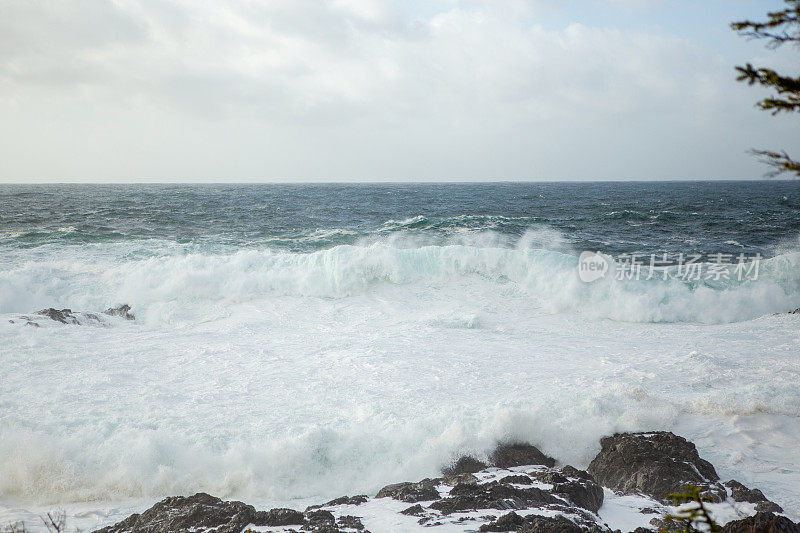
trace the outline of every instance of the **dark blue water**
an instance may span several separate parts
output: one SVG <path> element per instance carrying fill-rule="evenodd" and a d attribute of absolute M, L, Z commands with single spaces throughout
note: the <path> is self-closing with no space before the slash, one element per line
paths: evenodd
<path fill-rule="evenodd" d="M 82 244 L 144 239 L 164 239 L 184 244 L 267 247 L 302 252 L 400 234 L 434 241 L 490 231 L 513 242 L 531 230 L 552 229 L 574 250 L 597 250 L 610 254 L 633 253 L 759 253 L 770 258 L 784 241 L 800 233 L 800 183 L 787 181 L 729 182 L 420 184 L 220 185 L 0 185 L 0 247 L 25 248 L 53 244 Z"/>

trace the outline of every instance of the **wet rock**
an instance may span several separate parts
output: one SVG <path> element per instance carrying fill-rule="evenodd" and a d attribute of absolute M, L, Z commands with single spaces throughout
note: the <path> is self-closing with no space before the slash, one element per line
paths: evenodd
<path fill-rule="evenodd" d="M 530 476 L 524 475 L 510 475 L 504 477 L 500 479 L 500 483 L 507 483 L 528 485 L 532 484 L 533 481 Z"/>
<path fill-rule="evenodd" d="M 479 528 L 479 531 L 484 532 L 499 532 L 516 531 L 524 524 L 525 519 L 513 511 L 505 515 L 501 516 L 492 522 L 485 524 Z"/>
<path fill-rule="evenodd" d="M 351 497 L 344 496 L 337 498 L 326 503 L 324 506 L 353 505 L 358 506 L 368 501 L 368 496 L 364 495 L 359 495 Z"/>
<path fill-rule="evenodd" d="M 283 513 L 272 514 L 265 512 L 257 512 L 252 506 L 236 501 L 224 501 L 204 493 L 199 493 L 189 497 L 171 497 L 163 500 L 141 514 L 134 514 L 121 522 L 97 531 L 103 533 L 194 533 L 211 530 L 217 533 L 238 533 L 249 524 L 260 525 L 278 525 L 267 523 L 279 515 L 283 519 L 297 516 Z M 302 515 L 300 521 L 289 522 L 296 524 L 302 523 Z"/>
<path fill-rule="evenodd" d="M 450 486 L 454 486 L 460 483 L 469 484 L 475 484 L 479 481 L 477 477 L 471 473 L 464 473 L 460 474 L 443 477 L 443 483 Z"/>
<path fill-rule="evenodd" d="M 737 502 L 743 502 L 756 503 L 768 500 L 759 489 L 748 489 L 747 487 L 735 480 L 731 480 L 723 484 L 730 489 L 733 500 Z"/>
<path fill-rule="evenodd" d="M 34 313 L 43 316 L 55 321 L 65 324 L 78 324 L 79 322 L 77 318 L 73 313 L 71 309 L 66 309 L 58 310 L 54 308 L 47 308 Z"/>
<path fill-rule="evenodd" d="M 585 480 L 577 480 L 566 483 L 562 483 L 554 485 L 552 492 L 557 495 L 564 495 L 572 503 L 577 506 L 595 513 L 599 512 L 604 500 L 604 493 L 603 488 L 591 481 Z"/>
<path fill-rule="evenodd" d="M 359 517 L 345 515 L 338 518 L 336 522 L 339 527 L 361 531 L 364 530 L 364 526 Z"/>
<path fill-rule="evenodd" d="M 662 532 L 672 532 L 683 531 L 683 528 L 681 524 L 673 520 L 668 521 L 660 518 L 652 518 L 649 522 L 657 531 Z"/>
<path fill-rule="evenodd" d="M 490 460 L 492 465 L 503 468 L 508 468 L 517 466 L 536 465 L 543 465 L 552 468 L 555 464 L 555 460 L 541 452 L 539 449 L 532 445 L 524 443 L 510 443 L 508 444 L 499 444 L 491 455 Z"/>
<path fill-rule="evenodd" d="M 577 478 L 591 481 L 596 482 L 594 478 L 588 471 L 580 470 L 570 465 L 566 465 L 559 471 L 564 475 L 571 478 Z"/>
<path fill-rule="evenodd" d="M 775 512 L 779 513 L 784 512 L 782 508 L 773 502 L 769 501 L 759 489 L 750 489 L 735 480 L 731 480 L 723 484 L 730 489 L 732 499 L 737 502 L 757 503 L 756 510 L 762 512 Z"/>
<path fill-rule="evenodd" d="M 544 505 L 562 503 L 559 499 L 547 492 L 538 488 L 519 488 L 496 481 L 480 485 L 466 484 L 456 485 L 450 492 L 449 496 L 433 503 L 429 507 L 446 515 L 461 511 L 484 509 L 495 509 L 502 510 L 525 509 Z"/>
<path fill-rule="evenodd" d="M 298 511 L 285 508 L 276 508 L 264 513 L 261 525 L 274 526 L 301 525 L 304 523 L 304 515 Z"/>
<path fill-rule="evenodd" d="M 305 518 L 306 520 L 302 528 L 303 530 L 310 531 L 317 533 L 338 533 L 338 529 L 335 524 L 336 520 L 334 515 L 330 511 L 324 510 L 314 510 L 305 512 Z"/>
<path fill-rule="evenodd" d="M 442 469 L 442 473 L 447 477 L 463 474 L 472 474 L 487 468 L 488 465 L 473 457 L 469 456 L 462 456 L 453 464 Z"/>
<path fill-rule="evenodd" d="M 758 502 L 755 507 L 756 512 L 769 513 L 783 513 L 784 511 L 782 507 L 775 503 L 771 501 L 767 500 L 768 501 Z"/>
<path fill-rule="evenodd" d="M 601 451 L 590 464 L 588 471 L 600 485 L 625 494 L 641 493 L 665 502 L 667 494 L 684 491 L 688 483 L 705 489 L 705 495 L 712 497 L 716 501 L 721 501 L 728 495 L 717 482 L 719 478 L 712 464 L 700 458 L 694 444 L 670 432 L 655 432 L 651 433 L 624 433 L 601 439 Z"/>
<path fill-rule="evenodd" d="M 420 504 L 416 504 L 401 511 L 401 514 L 412 516 L 421 516 L 425 514 L 425 510 Z"/>
<path fill-rule="evenodd" d="M 723 533 L 800 533 L 800 525 L 794 523 L 786 517 L 770 513 L 759 512 L 756 515 L 727 523 L 722 528 Z"/>
<path fill-rule="evenodd" d="M 104 314 L 112 316 L 116 316 L 121 317 L 127 320 L 135 320 L 135 316 L 131 313 L 130 314 L 131 308 L 129 305 L 125 304 L 115 308 L 110 308 L 105 311 L 104 310 Z"/>
<path fill-rule="evenodd" d="M 587 532 L 598 533 L 604 530 L 595 525 L 583 524 L 579 524 L 562 515 L 554 516 L 556 517 L 538 516 L 535 515 L 526 517 L 523 526 L 518 530 L 522 533 L 583 533 Z"/>
<path fill-rule="evenodd" d="M 555 485 L 561 483 L 566 483 L 570 480 L 561 473 L 553 471 L 547 471 L 543 472 L 535 472 L 530 474 L 541 482 Z"/>
<path fill-rule="evenodd" d="M 93 313 L 82 313 L 74 312 L 70 309 L 63 309 L 59 310 L 54 308 L 48 308 L 39 311 L 34 314 L 42 316 L 63 324 L 72 324 L 77 325 L 91 323 L 102 323 L 102 322 L 99 316 Z M 31 322 L 30 317 L 23 317 L 30 322 Z"/>
<path fill-rule="evenodd" d="M 426 479 L 416 483 L 407 482 L 389 485 L 381 489 L 375 497 L 380 498 L 390 497 L 394 499 L 408 503 L 414 503 L 424 501 L 429 501 L 439 499 L 440 495 L 436 487 L 441 481 L 437 479 Z"/>

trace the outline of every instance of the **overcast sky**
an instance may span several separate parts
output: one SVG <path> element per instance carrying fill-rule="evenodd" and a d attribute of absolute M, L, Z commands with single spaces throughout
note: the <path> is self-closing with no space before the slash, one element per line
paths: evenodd
<path fill-rule="evenodd" d="M 746 151 L 751 147 L 786 149 L 800 154 L 800 121 L 795 117 L 773 117 L 754 108 L 761 91 L 734 82 L 733 66 L 749 60 L 797 71 L 799 51 L 788 48 L 775 52 L 735 36 L 728 23 L 782 7 L 780 0 L 330 0 L 237 0 L 225 2 L 198 0 L 0 0 L 0 181 L 321 181 L 657 179 L 759 178 L 765 171 Z"/>

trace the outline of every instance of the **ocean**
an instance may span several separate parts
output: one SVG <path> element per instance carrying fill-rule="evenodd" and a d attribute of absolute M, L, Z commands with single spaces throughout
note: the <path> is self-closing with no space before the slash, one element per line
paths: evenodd
<path fill-rule="evenodd" d="M 800 185 L 790 181 L 742 182 L 233 185 L 0 185 L 0 525 L 21 519 L 36 526 L 39 513 L 65 508 L 73 525 L 87 530 L 113 523 L 167 496 L 203 491 L 267 508 L 283 504 L 296 508 L 346 494 L 373 493 L 387 483 L 435 475 L 443 465 L 462 453 L 487 454 L 498 440 L 528 440 L 563 463 L 584 468 L 599 449 L 599 438 L 617 431 L 671 430 L 693 441 L 724 477 L 756 487 L 800 519 L 800 314 L 789 314 L 800 306 Z M 64 324 L 33 313 L 49 307 L 73 310 L 81 324 Z M 597 279 L 584 281 L 582 253 L 599 264 Z M 135 321 L 102 313 L 122 304 L 130 305 Z"/>

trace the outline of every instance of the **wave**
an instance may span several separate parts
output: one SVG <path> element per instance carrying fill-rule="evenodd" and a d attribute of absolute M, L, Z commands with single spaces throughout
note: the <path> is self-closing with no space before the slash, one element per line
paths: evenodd
<path fill-rule="evenodd" d="M 141 317 L 168 303 L 185 306 L 251 301 L 278 296 L 342 298 L 384 290 L 388 287 L 413 285 L 432 291 L 455 285 L 485 285 L 501 299 L 504 290 L 532 298 L 543 310 L 577 313 L 593 318 L 635 322 L 674 322 L 721 323 L 747 320 L 800 307 L 800 253 L 794 252 L 761 261 L 759 279 L 686 282 L 673 279 L 622 281 L 610 278 L 592 283 L 582 283 L 577 276 L 578 259 L 574 254 L 534 247 L 554 236 L 538 233 L 521 237 L 513 249 L 485 234 L 482 242 L 410 246 L 412 241 L 397 242 L 391 239 L 359 245 L 341 245 L 314 252 L 300 253 L 268 249 L 245 249 L 216 253 L 183 252 L 142 258 L 140 254 L 126 257 L 93 255 L 85 250 L 58 249 L 57 259 L 18 262 L 0 273 L 0 312 L 29 312 L 43 307 L 60 306 L 81 309 L 94 309 L 129 303 Z"/>

